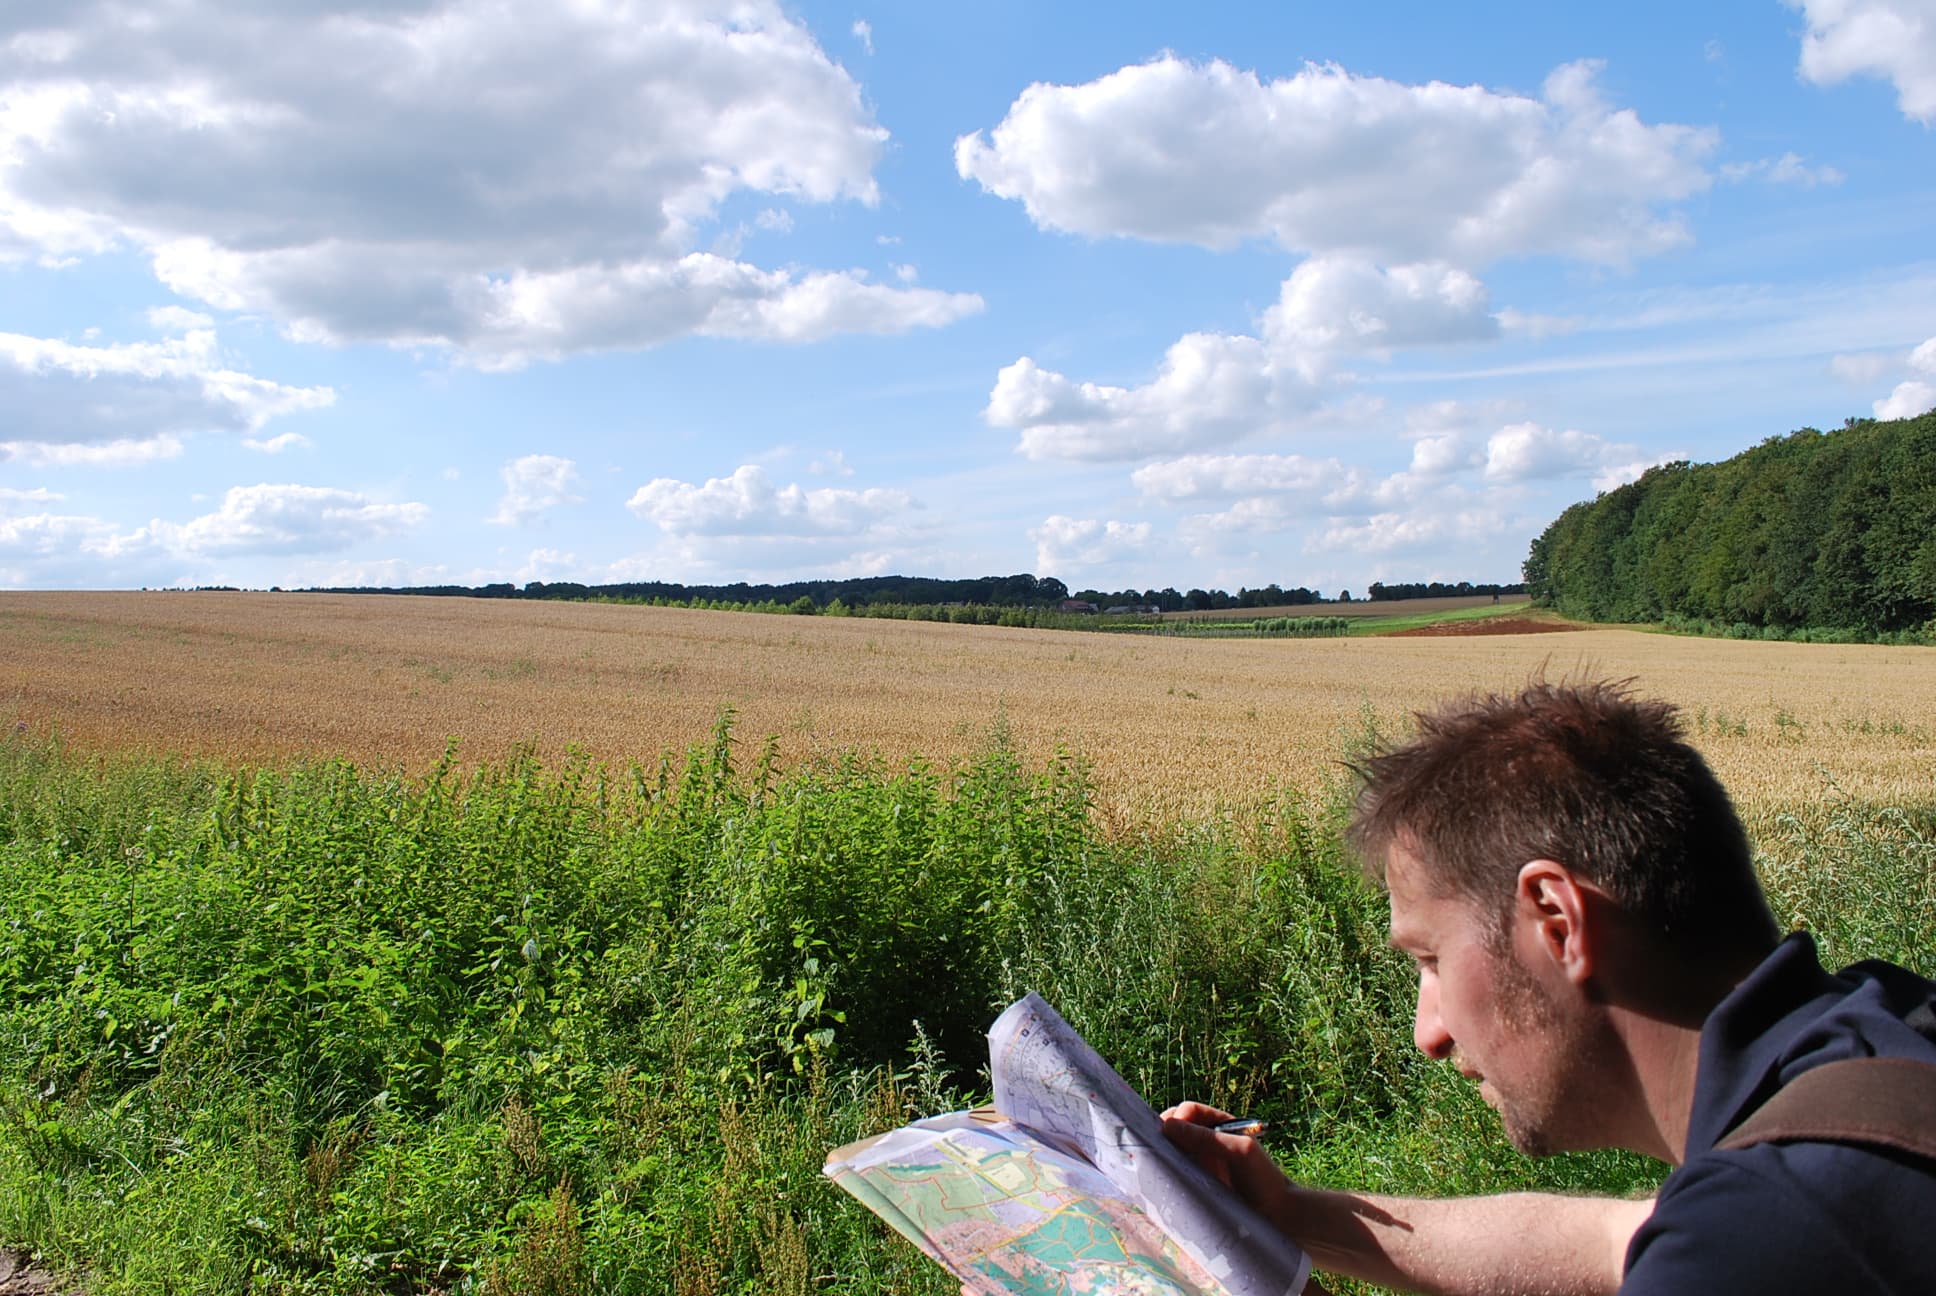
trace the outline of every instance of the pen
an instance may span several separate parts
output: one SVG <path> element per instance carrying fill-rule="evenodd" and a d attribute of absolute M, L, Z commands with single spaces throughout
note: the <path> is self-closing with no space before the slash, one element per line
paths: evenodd
<path fill-rule="evenodd" d="M 1256 1118 L 1239 1118 L 1216 1124 L 1213 1128 L 1218 1133 L 1234 1134 L 1254 1138 L 1260 1137 L 1268 1127 L 1266 1121 Z"/>

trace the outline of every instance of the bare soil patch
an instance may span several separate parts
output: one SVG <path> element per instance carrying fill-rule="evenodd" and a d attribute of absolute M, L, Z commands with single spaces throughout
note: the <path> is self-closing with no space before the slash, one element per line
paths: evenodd
<path fill-rule="evenodd" d="M 28 1257 L 18 1252 L 0 1248 L 0 1296 L 80 1296 L 78 1289 L 62 1284 L 54 1275 L 32 1263 Z"/>
<path fill-rule="evenodd" d="M 1588 627 L 1570 623 L 1514 617 L 1492 617 L 1480 619 L 1440 622 L 1425 626 L 1393 632 L 1385 637 L 1455 637 L 1489 635 L 1516 635 L 1582 631 Z"/>

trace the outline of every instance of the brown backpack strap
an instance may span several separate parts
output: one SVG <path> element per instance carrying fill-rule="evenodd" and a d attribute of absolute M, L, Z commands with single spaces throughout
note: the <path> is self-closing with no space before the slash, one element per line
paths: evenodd
<path fill-rule="evenodd" d="M 1812 1068 L 1788 1083 L 1715 1145 L 1719 1150 L 1733 1150 L 1765 1142 L 1818 1141 L 1880 1145 L 1936 1160 L 1936 1064 L 1907 1059 L 1871 1057 L 1839 1060 Z"/>

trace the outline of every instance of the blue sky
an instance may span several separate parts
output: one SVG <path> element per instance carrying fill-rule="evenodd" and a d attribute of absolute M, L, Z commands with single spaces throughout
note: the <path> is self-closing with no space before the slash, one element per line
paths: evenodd
<path fill-rule="evenodd" d="M 1293 586 L 1361 591 L 1371 580 L 1515 580 L 1528 542 L 1561 509 L 1668 459 L 1716 460 L 1792 428 L 1936 407 L 1936 4 L 1929 0 L 1735 0 L 1717 5 L 942 5 L 314 0 L 286 4 L 13 0 L 0 15 L 0 588 L 776 580 L 813 576 L 1042 574 L 1079 588 Z"/>

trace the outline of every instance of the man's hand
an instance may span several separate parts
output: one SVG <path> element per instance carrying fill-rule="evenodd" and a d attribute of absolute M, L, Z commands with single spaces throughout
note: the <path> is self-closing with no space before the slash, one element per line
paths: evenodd
<path fill-rule="evenodd" d="M 1454 1199 L 1411 1199 L 1313 1189 L 1292 1184 L 1257 1139 L 1215 1132 L 1211 1127 L 1232 1117 L 1214 1108 L 1189 1101 L 1163 1112 L 1164 1130 L 1174 1145 L 1309 1252 L 1316 1267 L 1400 1290 L 1472 1296 L 1527 1292 L 1584 1296 L 1612 1293 L 1620 1286 L 1628 1242 L 1651 1211 L 1651 1201 L 1526 1194 Z"/>
<path fill-rule="evenodd" d="M 1201 1103 L 1185 1102 L 1162 1112 L 1165 1134 L 1178 1149 L 1271 1222 L 1289 1234 L 1283 1216 L 1290 1203 L 1290 1183 L 1259 1140 L 1249 1136 L 1219 1133 L 1213 1127 L 1234 1118 L 1228 1113 Z"/>

